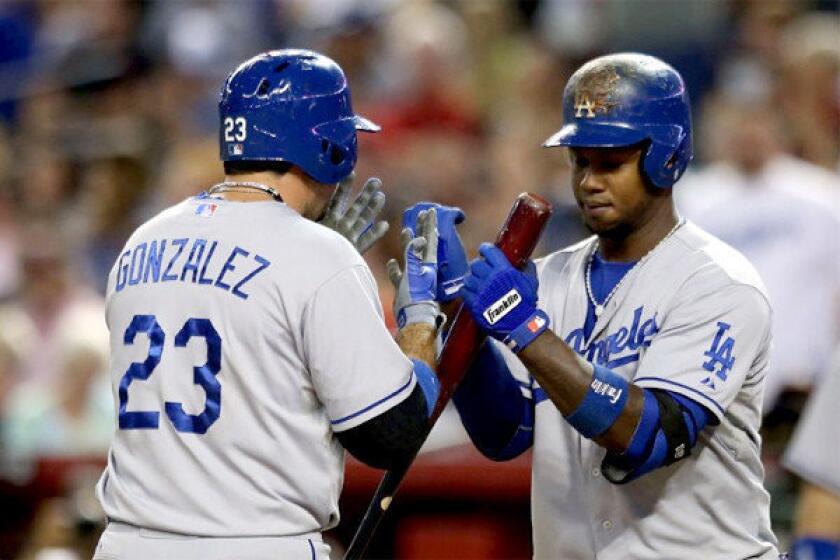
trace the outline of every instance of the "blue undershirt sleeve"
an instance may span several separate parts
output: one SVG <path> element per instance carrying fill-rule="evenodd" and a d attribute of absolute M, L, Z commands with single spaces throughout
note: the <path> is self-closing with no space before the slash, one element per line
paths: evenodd
<path fill-rule="evenodd" d="M 488 458 L 499 461 L 512 459 L 530 448 L 533 442 L 534 402 L 523 395 L 519 383 L 512 375 L 506 364 L 502 355 L 492 342 L 488 341 L 483 347 L 453 396 L 453 400 L 466 430 L 478 450 Z"/>

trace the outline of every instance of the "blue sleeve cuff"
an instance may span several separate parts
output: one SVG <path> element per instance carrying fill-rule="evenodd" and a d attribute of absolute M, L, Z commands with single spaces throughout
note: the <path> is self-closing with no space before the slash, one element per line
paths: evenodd
<path fill-rule="evenodd" d="M 431 368 L 426 362 L 415 358 L 410 358 L 414 365 L 414 372 L 417 378 L 417 381 L 425 397 L 427 408 L 427 417 L 431 417 L 433 411 L 438 399 L 440 392 L 440 383 L 436 375 Z"/>
<path fill-rule="evenodd" d="M 614 424 L 626 405 L 629 392 L 629 385 L 627 381 L 607 368 L 596 365 L 590 386 L 582 401 L 575 411 L 567 417 L 567 421 L 585 437 L 590 439 L 598 437 L 605 432 Z"/>
<path fill-rule="evenodd" d="M 532 315 L 524 322 L 513 330 L 503 341 L 514 353 L 519 353 L 548 328 L 550 321 L 548 315 L 540 309 L 536 309 Z"/>

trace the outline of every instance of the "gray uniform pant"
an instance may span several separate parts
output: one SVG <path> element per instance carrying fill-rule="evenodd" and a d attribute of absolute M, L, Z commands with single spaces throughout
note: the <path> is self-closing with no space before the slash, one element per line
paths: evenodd
<path fill-rule="evenodd" d="M 93 560 L 287 560 L 328 560 L 330 547 L 321 540 L 320 534 L 291 537 L 198 537 L 145 529 L 117 522 L 110 522 L 100 538 Z"/>

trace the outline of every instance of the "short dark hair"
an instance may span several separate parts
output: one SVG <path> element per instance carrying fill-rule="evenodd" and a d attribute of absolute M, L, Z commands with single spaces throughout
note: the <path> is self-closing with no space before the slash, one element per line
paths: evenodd
<path fill-rule="evenodd" d="M 293 165 L 292 163 L 285 161 L 259 160 L 254 160 L 250 161 L 228 161 L 224 162 L 224 171 L 226 175 L 237 175 L 261 172 L 271 172 L 282 175 L 290 171 Z"/>

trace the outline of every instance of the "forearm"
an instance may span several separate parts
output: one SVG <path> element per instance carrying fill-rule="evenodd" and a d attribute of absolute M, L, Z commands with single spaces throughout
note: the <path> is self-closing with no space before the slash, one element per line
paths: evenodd
<path fill-rule="evenodd" d="M 399 346 L 406 356 L 410 358 L 418 359 L 428 364 L 431 369 L 436 371 L 436 354 L 435 349 L 436 330 L 432 325 L 424 323 L 411 323 L 402 328 L 398 333 L 396 338 Z"/>
<path fill-rule="evenodd" d="M 569 417 L 579 408 L 592 384 L 593 378 L 593 367 L 582 359 L 566 344 L 548 329 L 518 354 L 519 358 L 543 388 L 551 401 L 565 417 Z M 632 384 L 628 384 L 629 393 L 626 404 L 614 423 L 605 432 L 593 440 L 610 451 L 622 452 L 627 449 L 640 420 L 644 399 L 642 389 Z"/>

